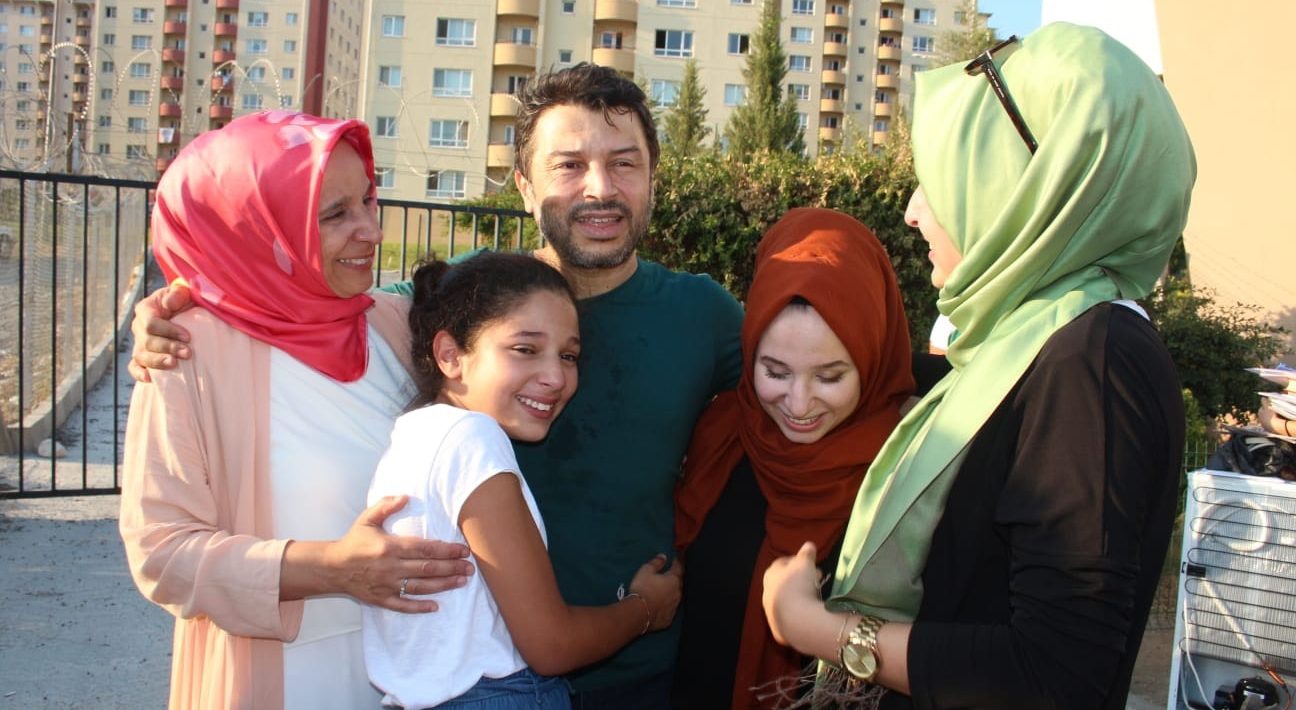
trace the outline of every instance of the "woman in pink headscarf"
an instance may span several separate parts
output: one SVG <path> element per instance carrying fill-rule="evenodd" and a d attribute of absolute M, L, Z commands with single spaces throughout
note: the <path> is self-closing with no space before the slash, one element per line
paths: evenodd
<path fill-rule="evenodd" d="M 132 574 L 144 595 L 176 616 L 170 701 L 171 708 L 376 708 L 381 696 L 367 684 L 360 634 L 360 602 L 411 613 L 433 611 L 436 603 L 406 598 L 461 585 L 472 571 L 462 546 L 387 535 L 381 522 L 406 502 L 390 498 L 364 510 L 369 479 L 388 442 L 390 426 L 412 395 L 405 304 L 381 294 L 369 295 L 378 230 L 370 137 L 364 124 L 279 111 L 247 116 L 199 137 L 183 150 L 158 185 L 153 221 L 154 254 L 168 279 L 187 283 L 198 306 L 176 317 L 205 346 L 174 370 L 152 372 L 153 386 L 135 387 L 128 424 L 120 527 Z"/>

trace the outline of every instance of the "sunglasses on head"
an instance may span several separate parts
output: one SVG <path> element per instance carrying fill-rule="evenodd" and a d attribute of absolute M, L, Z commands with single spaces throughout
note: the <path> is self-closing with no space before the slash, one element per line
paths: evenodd
<path fill-rule="evenodd" d="M 1038 145 L 1019 110 L 1008 91 L 1002 75 L 995 61 L 997 57 L 1001 63 L 1021 46 L 1018 36 L 1013 35 L 980 54 L 965 66 L 965 72 L 971 76 L 984 75 L 1017 131 L 1024 141 L 1032 154 L 1036 152 Z"/>

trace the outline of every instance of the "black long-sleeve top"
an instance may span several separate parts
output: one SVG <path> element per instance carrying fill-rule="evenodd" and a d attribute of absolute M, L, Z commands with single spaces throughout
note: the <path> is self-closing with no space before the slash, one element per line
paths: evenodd
<path fill-rule="evenodd" d="M 1047 710 L 1053 708 L 1124 709 L 1133 667 L 1164 558 L 1175 513 L 1184 434 L 1184 414 L 1179 382 L 1168 354 L 1152 326 L 1140 315 L 1120 305 L 1097 306 L 1053 335 L 1023 377 L 973 439 L 936 530 L 923 578 L 925 593 L 910 636 L 908 658 L 911 697 L 889 692 L 880 706 L 885 710 L 970 708 Z"/>

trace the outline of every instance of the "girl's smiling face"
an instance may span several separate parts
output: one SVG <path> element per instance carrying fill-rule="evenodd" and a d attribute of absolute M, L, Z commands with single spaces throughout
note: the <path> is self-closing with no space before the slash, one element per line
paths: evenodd
<path fill-rule="evenodd" d="M 465 349 L 444 330 L 437 334 L 433 344 L 437 362 L 445 376 L 445 383 L 438 401 L 492 416 L 512 439 L 531 442 L 544 439 L 552 423 L 575 392 L 577 385 L 577 361 L 580 350 L 578 319 L 574 304 L 568 296 L 547 290 L 537 290 L 526 296 L 505 315 L 482 326 Z"/>
<path fill-rule="evenodd" d="M 789 441 L 807 444 L 820 440 L 854 412 L 860 401 L 860 375 L 847 349 L 820 314 L 811 305 L 794 305 L 787 306 L 769 323 L 756 348 L 753 378 L 754 389 L 762 407 Z"/>

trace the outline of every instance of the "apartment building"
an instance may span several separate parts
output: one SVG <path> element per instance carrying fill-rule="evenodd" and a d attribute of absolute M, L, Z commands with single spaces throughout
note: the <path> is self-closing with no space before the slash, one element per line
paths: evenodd
<path fill-rule="evenodd" d="M 407 200 L 466 198 L 499 188 L 512 178 L 515 94 L 533 73 L 587 61 L 614 68 L 642 83 L 661 107 L 675 103 L 687 59 L 696 59 L 707 96 L 708 119 L 720 134 L 732 110 L 746 99 L 743 70 L 760 14 L 759 0 L 465 0 L 452 6 L 403 0 L 373 0 L 360 103 L 373 130 L 381 194 Z M 882 142 L 901 107 L 911 104 L 912 76 L 930 63 L 940 34 L 957 28 L 957 0 L 782 0 L 784 47 L 788 57 L 787 91 L 797 98 L 809 153 L 830 152 L 847 140 Z"/>

